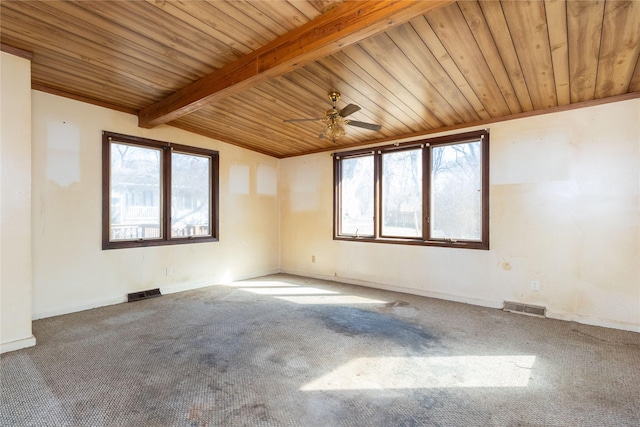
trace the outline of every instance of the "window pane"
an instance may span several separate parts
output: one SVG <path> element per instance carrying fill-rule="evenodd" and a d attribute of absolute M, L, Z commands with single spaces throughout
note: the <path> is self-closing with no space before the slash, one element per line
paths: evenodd
<path fill-rule="evenodd" d="M 372 236 L 374 232 L 374 168 L 373 156 L 364 156 L 355 158 L 349 158 L 341 160 L 341 199 L 340 203 L 341 209 L 341 227 L 340 234 L 364 236 Z"/>
<path fill-rule="evenodd" d="M 149 239 L 157 239 L 161 237 L 161 150 L 125 144 L 111 143 L 110 188 L 110 241 Z"/>
<path fill-rule="evenodd" d="M 481 142 L 474 142 L 432 147 L 432 153 L 431 235 L 431 237 L 437 239 L 470 240 L 481 241 L 482 208 L 481 149 Z"/>
<path fill-rule="evenodd" d="M 382 235 L 386 236 L 409 237 L 422 237 L 422 161 L 421 150 L 412 150 L 387 153 L 382 155 L 383 180 L 382 185 L 382 207 L 383 211 L 382 230 Z"/>
<path fill-rule="evenodd" d="M 211 236 L 210 222 L 211 214 L 211 203 L 210 199 L 211 191 L 211 161 L 209 157 L 185 154 L 173 152 L 171 159 L 171 237 L 202 236 Z"/>

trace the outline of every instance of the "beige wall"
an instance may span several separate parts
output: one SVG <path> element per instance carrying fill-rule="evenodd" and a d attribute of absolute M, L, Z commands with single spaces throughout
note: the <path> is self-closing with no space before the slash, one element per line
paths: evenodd
<path fill-rule="evenodd" d="M 35 345 L 35 339 L 32 334 L 31 321 L 32 310 L 31 303 L 32 287 L 31 242 L 31 114 L 30 61 L 1 51 L 0 56 L 0 247 L 0 353 Z"/>
<path fill-rule="evenodd" d="M 150 130 L 138 128 L 136 116 L 113 111 L 40 92 L 33 91 L 33 312 L 35 319 L 124 301 L 127 293 L 159 287 L 165 293 L 210 285 L 236 279 L 263 275 L 279 271 L 279 201 L 277 192 L 278 160 L 273 158 L 166 126 Z M 220 150 L 220 242 L 113 250 L 101 250 L 101 134 L 103 130 Z M 173 275 L 165 274 L 170 266 Z"/>
<path fill-rule="evenodd" d="M 328 153 L 285 159 L 280 163 L 281 224 L 281 269 L 285 272 L 344 281 L 500 308 L 505 300 L 546 306 L 550 317 L 624 329 L 640 331 L 640 99 L 494 124 L 490 126 L 491 154 L 491 250 L 485 251 L 338 241 L 332 240 L 332 160 Z M 530 289 L 531 280 L 539 281 L 542 290 L 535 292 Z"/>
<path fill-rule="evenodd" d="M 328 153 L 279 160 L 166 126 L 150 130 L 138 128 L 136 117 L 29 89 L 30 61 L 2 52 L 1 89 L 0 211 L 2 220 L 0 250 L 1 352 L 35 344 L 30 320 L 124 301 L 127 293 L 158 287 L 167 293 L 281 271 L 367 285 L 495 307 L 507 300 L 546 306 L 551 317 L 631 330 L 640 330 L 640 99 L 491 125 L 491 251 L 486 251 L 333 241 L 332 236 L 332 161 Z M 101 134 L 104 130 L 220 150 L 220 242 L 147 248 L 101 251 Z M 530 280 L 540 281 L 541 291 L 530 291 Z"/>

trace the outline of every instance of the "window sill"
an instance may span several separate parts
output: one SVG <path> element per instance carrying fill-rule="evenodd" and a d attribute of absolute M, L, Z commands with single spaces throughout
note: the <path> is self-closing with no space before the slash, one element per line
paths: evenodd
<path fill-rule="evenodd" d="M 386 237 L 382 238 L 375 238 L 370 236 L 366 237 L 346 236 L 334 236 L 334 240 L 357 242 L 392 244 L 410 245 L 417 246 L 449 247 L 451 248 L 470 249 L 489 250 L 489 246 L 488 242 L 467 241 L 426 240 L 405 238 L 390 238 Z"/>
<path fill-rule="evenodd" d="M 132 240 L 124 241 L 117 241 L 103 242 L 102 247 L 103 250 L 116 249 L 146 247 L 161 246 L 171 245 L 190 244 L 212 242 L 218 242 L 219 238 L 209 237 L 199 237 L 191 238 L 186 237 L 182 238 L 176 238 L 169 240 L 158 239 L 156 240 L 148 240 L 136 241 Z"/>

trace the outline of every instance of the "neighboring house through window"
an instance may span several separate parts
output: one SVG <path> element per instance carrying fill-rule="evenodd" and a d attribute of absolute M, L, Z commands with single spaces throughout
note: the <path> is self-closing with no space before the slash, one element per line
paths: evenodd
<path fill-rule="evenodd" d="M 218 152 L 210 150 L 103 131 L 103 227 L 102 248 L 107 249 L 214 241 L 218 241 Z"/>

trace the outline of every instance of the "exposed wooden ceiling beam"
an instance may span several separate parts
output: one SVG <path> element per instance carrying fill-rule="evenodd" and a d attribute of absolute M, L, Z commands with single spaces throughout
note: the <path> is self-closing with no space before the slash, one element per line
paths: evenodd
<path fill-rule="evenodd" d="M 271 78 L 290 72 L 316 60 L 341 50 L 366 38 L 432 10 L 453 2 L 453 0 L 409 0 L 390 1 L 368 0 L 366 1 L 348 1 L 302 26 L 282 36 L 212 73 L 186 86 L 162 100 L 139 111 L 138 118 L 140 127 L 149 128 L 171 121 L 197 110 L 208 104 L 238 93 Z"/>

